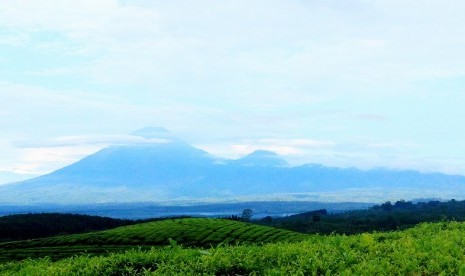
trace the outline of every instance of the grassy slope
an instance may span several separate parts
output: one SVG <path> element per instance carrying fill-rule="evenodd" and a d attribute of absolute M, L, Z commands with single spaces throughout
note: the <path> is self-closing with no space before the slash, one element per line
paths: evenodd
<path fill-rule="evenodd" d="M 223 243 L 235 244 L 240 243 L 262 243 L 284 241 L 299 241 L 305 239 L 306 235 L 279 229 L 234 221 L 219 219 L 191 218 L 187 219 L 170 219 L 161 221 L 137 224 L 104 231 L 51 237 L 42 239 L 0 243 L 0 260 L 21 259 L 29 257 L 51 256 L 55 258 L 72 255 L 80 252 L 97 253 L 126 249 L 137 246 L 148 247 L 156 245 L 166 245 L 173 241 L 186 246 L 201 246 L 206 247 Z"/>
<path fill-rule="evenodd" d="M 351 236 L 332 235 L 328 236 L 309 236 L 308 240 L 292 243 L 278 243 L 261 245 L 223 246 L 206 250 L 193 248 L 186 249 L 173 245 L 162 248 L 153 248 L 148 251 L 132 250 L 127 252 L 95 257 L 81 256 L 53 262 L 49 259 L 33 260 L 0 265 L 0 274 L 45 275 L 138 275 L 151 273 L 161 275 L 302 275 L 322 274 L 331 275 L 338 273 L 342 275 L 426 275 L 436 274 L 453 275 L 465 275 L 465 223 L 450 222 L 446 223 L 422 224 L 409 230 L 386 233 L 362 234 Z"/>

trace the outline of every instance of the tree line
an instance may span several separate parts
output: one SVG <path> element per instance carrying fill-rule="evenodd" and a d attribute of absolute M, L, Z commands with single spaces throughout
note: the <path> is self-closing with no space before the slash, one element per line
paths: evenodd
<path fill-rule="evenodd" d="M 389 201 L 376 205 L 364 210 L 357 210 L 339 213 L 329 213 L 322 209 L 285 217 L 277 218 L 266 217 L 260 220 L 254 220 L 255 223 L 306 233 L 315 233 L 328 234 L 333 233 L 348 234 L 352 234 L 377 231 L 385 231 L 400 230 L 412 227 L 421 222 L 458 221 L 465 221 L 465 201 L 458 201 L 453 199 L 445 202 L 436 200 L 415 203 L 410 201 L 400 200 L 393 203 Z"/>

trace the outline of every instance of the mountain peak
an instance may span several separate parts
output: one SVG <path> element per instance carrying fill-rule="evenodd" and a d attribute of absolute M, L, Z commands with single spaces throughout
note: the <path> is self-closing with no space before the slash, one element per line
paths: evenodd
<path fill-rule="evenodd" d="M 257 150 L 237 160 L 240 164 L 248 166 L 283 166 L 287 165 L 287 162 L 281 158 L 280 157 L 279 155 L 274 152 L 265 150 Z"/>
<path fill-rule="evenodd" d="M 278 154 L 274 152 L 265 150 L 257 150 L 245 156 L 252 157 L 250 156 L 263 157 L 278 157 Z"/>

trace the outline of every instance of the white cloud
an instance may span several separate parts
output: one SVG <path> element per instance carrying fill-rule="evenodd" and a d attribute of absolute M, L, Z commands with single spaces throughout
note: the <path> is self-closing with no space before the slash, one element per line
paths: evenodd
<path fill-rule="evenodd" d="M 91 136 L 77 136 L 57 137 L 52 139 L 42 140 L 29 140 L 16 142 L 15 146 L 19 147 L 16 153 L 18 156 L 14 164 L 9 166 L 3 167 L 2 171 L 18 174 L 24 174 L 37 175 L 44 174 L 73 163 L 84 157 L 90 155 L 107 146 L 116 145 L 159 143 L 165 143 L 166 140 L 152 138 L 150 139 L 128 135 L 102 135 L 100 136 L 95 135 Z"/>
<path fill-rule="evenodd" d="M 17 157 L 14 163 L 0 169 L 6 172 L 21 175 L 41 175 L 71 164 L 108 146 L 119 145 L 130 145 L 154 143 L 166 143 L 166 140 L 153 138 L 149 139 L 130 135 L 91 135 L 83 136 L 69 136 L 40 140 L 40 139 L 16 141 L 14 145 L 16 149 L 15 153 Z"/>
<path fill-rule="evenodd" d="M 13 148 L 7 138 L 3 140 L 0 140 L 0 148 L 2 148 L 2 159 L 0 162 L 0 183 L 24 179 L 28 177 L 32 177 L 47 173 L 73 163 L 81 158 L 93 153 L 101 149 L 101 146 L 93 145 L 83 145 L 69 146 L 51 147 L 29 148 Z"/>
<path fill-rule="evenodd" d="M 69 165 L 86 156 L 95 153 L 103 147 L 97 146 L 81 146 L 67 147 L 61 146 L 63 147 L 39 148 L 25 148 L 20 150 L 19 157 L 17 163 L 9 170 L 18 174 L 32 174 L 39 175 L 47 173 L 59 168 Z"/>
<path fill-rule="evenodd" d="M 296 139 L 281 139 L 271 138 L 268 138 L 264 139 L 259 139 L 255 144 L 262 145 L 260 144 L 267 145 L 288 146 L 292 147 L 311 148 L 324 148 L 331 147 L 336 145 L 336 143 L 332 141 L 325 141 L 308 139 L 304 138 Z"/>
<path fill-rule="evenodd" d="M 410 148 L 420 148 L 420 145 L 413 143 L 400 143 L 387 142 L 383 143 L 372 143 L 367 144 L 367 147 L 376 148 L 386 149 L 391 150 Z"/>
<path fill-rule="evenodd" d="M 240 143 L 236 143 L 232 142 L 232 144 L 212 144 L 196 145 L 199 147 L 209 152 L 223 157 L 232 158 L 238 158 L 251 153 L 257 150 L 266 150 L 271 151 L 290 159 L 296 156 L 300 158 L 309 154 L 309 152 L 316 151 L 323 149 L 330 149 L 337 144 L 331 141 L 324 141 L 308 139 L 288 139 L 262 138 L 264 139 L 245 140 Z"/>
<path fill-rule="evenodd" d="M 12 46 L 21 46 L 25 45 L 28 40 L 29 42 L 29 37 L 28 35 L 24 33 L 6 32 L 0 32 L 0 44 L 2 44 Z"/>
<path fill-rule="evenodd" d="M 120 139 L 111 140 L 100 135 L 130 132 L 146 125 L 161 125 L 181 133 L 183 137 L 227 155 L 240 155 L 259 148 L 269 149 L 290 156 L 303 156 L 312 161 L 321 160 L 330 164 L 391 164 L 394 157 L 386 155 L 396 146 L 389 147 L 389 141 L 417 142 L 422 148 L 402 147 L 395 155 L 401 160 L 401 153 L 420 156 L 419 151 L 426 151 L 434 145 L 421 136 L 428 129 L 440 129 L 445 133 L 457 134 L 457 120 L 463 116 L 462 84 L 444 88 L 450 79 L 465 77 L 464 3 L 460 1 L 386 1 L 130 1 L 105 0 L 99 1 L 15 0 L 4 3 L 0 9 L 0 45 L 10 46 L 9 51 L 0 52 L 1 71 L 0 88 L 0 131 L 11 141 L 39 141 L 35 144 L 49 149 L 44 155 L 52 158 L 53 146 L 103 145 Z M 439 80 L 438 89 L 418 82 Z M 439 103 L 431 94 L 444 94 L 446 99 Z M 453 154 L 443 154 L 445 160 L 461 154 L 449 149 Z M 454 143 L 448 143 L 457 148 L 462 137 L 458 134 Z M 63 83 L 72 89 L 50 88 Z M 267 140 L 256 137 L 278 137 L 282 139 Z M 87 133 L 98 135 L 93 137 L 75 136 Z M 210 140 L 229 140 L 221 145 Z M 434 123 L 421 125 L 420 120 Z M 63 156 L 72 156 L 63 149 Z M 34 156 L 34 148 L 27 156 Z M 448 129 L 444 121 L 451 122 Z"/>
<path fill-rule="evenodd" d="M 15 142 L 15 145 L 22 148 L 46 148 L 61 147 L 72 146 L 93 145 L 98 146 L 119 145 L 132 144 L 130 145 L 140 144 L 163 143 L 167 142 L 166 140 L 153 138 L 148 139 L 131 135 L 89 135 L 85 136 L 71 136 L 59 137 L 51 139 L 41 140 L 33 139 L 35 140 L 27 140 L 19 141 Z"/>
<path fill-rule="evenodd" d="M 315 98 L 308 95 L 356 93 L 376 85 L 381 87 L 388 84 L 402 87 L 402 83 L 428 78 L 442 78 L 464 75 L 463 46 L 465 42 L 460 29 L 462 17 L 447 17 L 448 13 L 455 14 L 464 4 L 455 1 L 447 5 L 434 0 L 429 6 L 417 2 L 400 5 L 409 7 L 406 12 L 387 1 L 368 2 L 354 1 L 343 5 L 335 1 L 310 1 L 306 2 L 286 1 L 193 2 L 173 1 L 169 3 L 140 1 L 120 2 L 115 0 L 95 1 L 88 0 L 70 3 L 54 0 L 40 0 L 33 3 L 26 1 L 11 1 L 0 13 L 0 25 L 15 30 L 21 34 L 55 32 L 64 36 L 68 41 L 68 51 L 61 44 L 59 53 L 75 54 L 79 53 L 93 57 L 81 74 L 90 74 L 94 80 L 112 87 L 120 85 L 146 85 L 156 94 L 173 99 L 194 94 L 230 103 L 254 103 L 258 100 L 275 106 L 278 99 L 286 103 Z M 44 68 L 44 72 L 77 73 L 63 68 Z M 445 15 L 436 19 L 437 13 Z M 396 93 L 393 88 L 389 93 Z"/>
<path fill-rule="evenodd" d="M 303 152 L 302 151 L 295 147 L 290 146 L 274 145 L 258 145 L 236 144 L 238 145 L 233 145 L 229 148 L 231 149 L 233 153 L 238 154 L 244 155 L 249 154 L 257 150 L 266 150 L 274 152 L 284 156 L 289 155 L 301 154 Z"/>

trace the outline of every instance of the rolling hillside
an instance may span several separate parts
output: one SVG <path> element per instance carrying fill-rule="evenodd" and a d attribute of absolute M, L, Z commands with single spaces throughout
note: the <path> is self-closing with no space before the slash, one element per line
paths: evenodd
<path fill-rule="evenodd" d="M 185 248 L 174 245 L 162 248 L 140 249 L 133 249 L 123 253 L 114 253 L 103 256 L 92 256 L 86 255 L 65 259 L 55 262 L 48 258 L 37 260 L 27 260 L 15 263 L 0 264 L 0 275 L 163 275 L 465 275 L 465 223 L 450 222 L 446 223 L 422 224 L 409 230 L 386 233 L 361 234 L 352 236 L 331 235 L 327 236 L 312 235 L 303 241 L 292 243 L 275 243 L 260 245 L 224 246 L 209 249 Z"/>
<path fill-rule="evenodd" d="M 97 252 L 116 251 L 140 246 L 144 247 L 168 245 L 172 243 L 181 244 L 185 246 L 194 246 L 207 247 L 220 244 L 265 243 L 287 241 L 291 242 L 306 239 L 306 235 L 281 229 L 222 219 L 187 218 L 189 219 L 171 219 L 153 222 L 143 223 L 103 231 L 69 235 L 65 235 L 39 239 L 2 243 L 0 245 L 0 254 L 4 260 L 11 259 L 20 259 L 31 254 L 35 256 L 62 256 L 71 255 L 81 252 Z"/>

